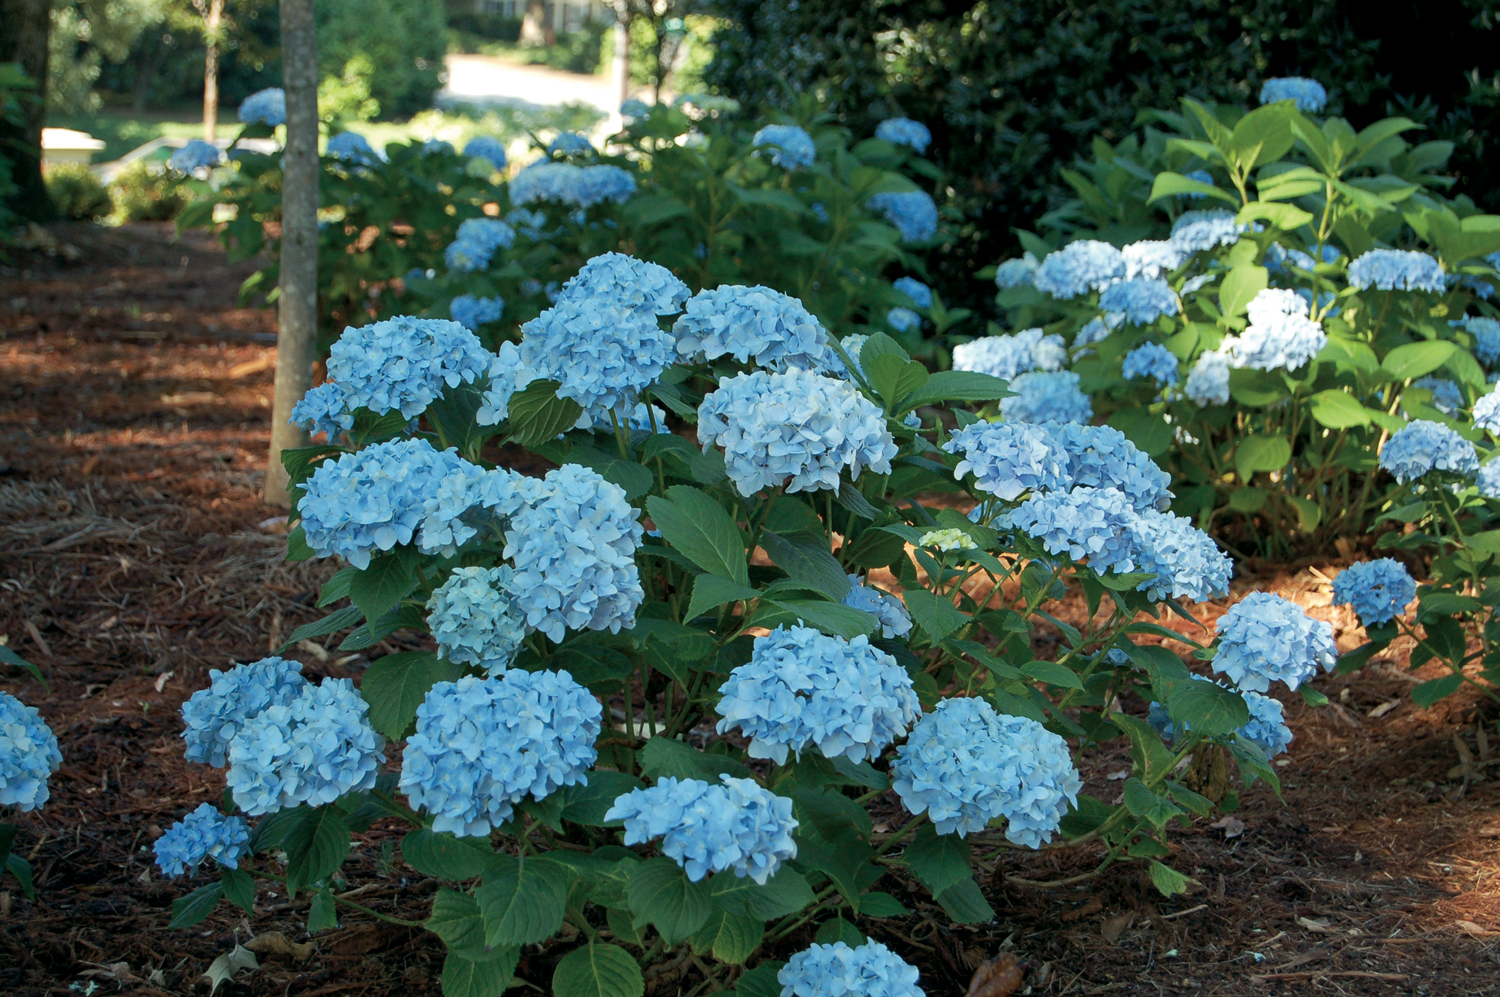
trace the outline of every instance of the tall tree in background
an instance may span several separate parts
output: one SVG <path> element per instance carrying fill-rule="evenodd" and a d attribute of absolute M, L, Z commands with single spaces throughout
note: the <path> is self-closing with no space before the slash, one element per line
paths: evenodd
<path fill-rule="evenodd" d="M 218 111 L 218 83 L 220 51 L 224 10 L 224 0 L 192 0 L 193 6 L 203 20 L 202 30 L 205 43 L 205 60 L 203 106 L 205 140 L 210 143 L 215 142 Z"/>
<path fill-rule="evenodd" d="M 48 0 L 0 0 L 0 62 L 15 62 L 36 83 L 35 98 L 24 103 L 20 124 L 0 119 L 0 142 L 13 163 L 13 180 L 17 188 L 7 205 L 20 217 L 37 221 L 47 221 L 56 217 L 56 211 L 46 191 L 41 174 L 41 132 L 45 118 L 45 86 L 47 78 L 50 7 Z"/>

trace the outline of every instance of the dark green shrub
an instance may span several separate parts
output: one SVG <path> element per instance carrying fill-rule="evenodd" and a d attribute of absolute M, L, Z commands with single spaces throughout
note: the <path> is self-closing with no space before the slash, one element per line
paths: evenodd
<path fill-rule="evenodd" d="M 44 175 L 47 191 L 61 216 L 71 220 L 91 221 L 100 219 L 110 214 L 112 207 L 109 191 L 84 163 L 59 163 L 47 166 Z"/>
<path fill-rule="evenodd" d="M 189 201 L 187 194 L 166 175 L 142 160 L 123 168 L 111 184 L 117 219 L 121 221 L 158 221 L 175 219 Z"/>

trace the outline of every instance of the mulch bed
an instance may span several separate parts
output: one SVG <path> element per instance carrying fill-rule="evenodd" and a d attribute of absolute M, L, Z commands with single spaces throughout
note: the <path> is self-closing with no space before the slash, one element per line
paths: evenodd
<path fill-rule="evenodd" d="M 305 938 L 306 897 L 290 902 L 263 886 L 253 922 L 226 906 L 195 930 L 167 932 L 171 901 L 190 887 L 157 874 L 148 846 L 161 829 L 223 790 L 221 773 L 183 762 L 177 708 L 214 668 L 261 657 L 293 628 L 320 615 L 312 604 L 329 564 L 284 565 L 277 513 L 258 500 L 269 422 L 273 321 L 269 312 L 231 307 L 250 265 L 230 265 L 210 241 L 145 224 L 117 230 L 59 225 L 54 250 L 14 251 L 0 267 L 0 633 L 8 645 L 46 670 L 50 688 L 13 673 L 2 686 L 40 708 L 61 741 L 65 760 L 45 809 L 19 817 L 19 848 L 36 870 L 37 901 L 26 901 L 11 879 L 0 888 L 0 994 L 207 993 L 203 972 L 216 957 L 255 938 L 262 967 L 220 987 L 226 995 L 435 995 L 443 950 L 435 937 L 345 914 L 338 929 Z M 1400 653 L 1351 677 L 1317 680 L 1333 703 L 1319 711 L 1283 695 L 1295 740 L 1281 768 L 1283 800 L 1257 786 L 1228 821 L 1177 832 L 1173 864 L 1198 882 L 1190 894 L 1163 900 L 1136 866 L 1118 866 L 1086 884 L 1041 891 L 1006 879 L 1061 879 L 1092 867 L 1091 853 L 1005 851 L 985 887 L 998 916 L 994 924 L 960 929 L 892 876 L 885 883 L 918 913 L 908 920 L 862 920 L 859 927 L 919 964 L 930 997 L 962 994 L 976 965 L 1005 949 L 1029 964 L 1022 992 L 1053 994 L 1500 994 L 1500 783 L 1475 730 L 1495 722 L 1491 705 L 1466 692 L 1418 711 Z M 379 823 L 357 838 L 342 888 L 373 909 L 420 919 L 436 883 L 383 876 L 398 830 Z M 1254 579 L 1334 622 L 1342 649 L 1359 642 L 1353 619 L 1329 606 L 1327 579 L 1338 564 L 1316 562 Z M 296 647 L 309 676 L 354 675 L 392 644 L 349 657 L 326 642 Z M 1130 763 L 1124 748 L 1086 758 L 1087 791 L 1112 800 Z M 535 948 L 517 972 L 545 992 L 550 954 Z M 654 979 L 652 994 L 692 993 L 692 972 Z M 784 958 L 809 940 L 792 935 L 775 954 Z M 1228 604 L 1200 607 L 1209 622 Z"/>

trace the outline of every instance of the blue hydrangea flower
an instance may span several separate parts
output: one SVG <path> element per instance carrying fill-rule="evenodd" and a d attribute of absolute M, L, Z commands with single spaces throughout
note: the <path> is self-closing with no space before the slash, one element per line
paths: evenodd
<path fill-rule="evenodd" d="M 445 262 L 450 271 L 465 273 L 487 269 L 496 250 L 508 248 L 514 243 L 515 233 L 512 227 L 502 220 L 485 217 L 467 219 L 460 224 L 454 241 L 445 250 Z"/>
<path fill-rule="evenodd" d="M 399 788 L 408 795 L 412 807 L 433 815 L 433 830 L 463 836 L 483 836 L 512 819 L 515 805 L 529 796 L 539 802 L 563 787 L 584 783 L 598 753 L 594 746 L 601 729 L 602 709 L 598 700 L 566 672 L 512 670 L 485 678 L 466 676 L 454 682 L 436 682 L 417 711 L 416 727 L 404 750 Z"/>
<path fill-rule="evenodd" d="M 1039 328 L 1029 328 L 1011 335 L 987 336 L 953 347 L 953 369 L 989 374 L 1009 381 L 1024 373 L 1036 370 L 1059 371 L 1067 362 L 1067 350 L 1062 336 L 1057 334 L 1047 335 Z"/>
<path fill-rule="evenodd" d="M 637 521 L 640 512 L 627 503 L 624 490 L 586 467 L 570 464 L 548 472 L 533 502 L 513 516 L 505 538 L 504 556 L 511 559 L 515 569 L 514 590 L 529 627 L 542 632 L 555 641 L 562 641 L 566 628 L 618 631 L 634 627 L 635 611 L 645 598 L 634 556 L 644 531 Z"/>
<path fill-rule="evenodd" d="M 893 281 L 893 288 L 905 295 L 911 300 L 916 308 L 927 309 L 931 307 L 933 302 L 933 293 L 929 286 L 909 276 L 903 276 Z"/>
<path fill-rule="evenodd" d="M 416 544 L 421 552 L 446 557 L 456 556 L 458 549 L 486 529 L 490 535 L 499 535 L 508 519 L 537 499 L 544 489 L 542 481 L 505 468 L 488 469 L 460 460 L 446 470 L 443 476 L 427 492 L 422 508 L 422 516 Z"/>
<path fill-rule="evenodd" d="M 1202 183 L 1209 184 L 1213 184 L 1214 180 L 1210 172 L 1203 169 L 1199 169 L 1186 172 L 1183 175 L 1187 178 Z M 1180 196 L 1190 200 L 1201 200 L 1208 196 L 1203 193 L 1188 193 Z"/>
<path fill-rule="evenodd" d="M 575 156 L 592 154 L 595 150 L 587 137 L 575 131 L 563 131 L 556 136 L 547 147 L 548 154 L 555 156 Z"/>
<path fill-rule="evenodd" d="M 897 597 L 873 586 L 866 586 L 858 574 L 850 574 L 848 578 L 851 588 L 842 601 L 843 605 L 870 613 L 880 621 L 882 636 L 887 639 L 904 637 L 912 630 L 913 622 L 903 602 Z"/>
<path fill-rule="evenodd" d="M 401 316 L 358 327 L 348 327 L 331 348 L 327 367 L 329 378 L 341 386 L 349 411 L 364 407 L 379 416 L 396 409 L 409 420 L 418 416 L 447 389 L 473 380 L 487 370 L 492 358 L 472 332 L 456 321 Z"/>
<path fill-rule="evenodd" d="M 1240 336 L 1227 338 L 1220 348 L 1230 356 L 1234 366 L 1265 370 L 1296 370 L 1309 363 L 1328 342 L 1321 324 L 1309 318 L 1310 308 L 1308 301 L 1291 289 L 1268 288 L 1259 292 L 1247 307 L 1248 326 Z"/>
<path fill-rule="evenodd" d="M 859 359 L 861 350 L 870 337 L 862 334 L 851 334 L 839 341 L 839 345 L 849 357 L 859 372 L 864 373 Z M 823 357 L 821 372 L 844 378 L 852 377 L 842 360 L 833 349 L 828 348 Z"/>
<path fill-rule="evenodd" d="M 905 192 L 885 192 L 872 195 L 868 202 L 869 208 L 883 217 L 899 231 L 902 241 L 909 243 L 927 243 L 937 235 L 938 215 L 935 201 L 923 190 Z"/>
<path fill-rule="evenodd" d="M 976 698 L 947 698 L 917 724 L 891 765 L 892 786 L 908 810 L 915 814 L 926 812 L 939 834 L 957 833 L 961 837 L 983 830 L 991 820 L 1002 817 L 1007 820 L 1006 837 L 1013 842 L 1036 850 L 1049 840 L 1083 786 L 1064 739 L 1031 719 L 998 714 L 988 703 Z"/>
<path fill-rule="evenodd" d="M 1500 436 L 1500 384 L 1493 388 L 1478 399 L 1472 409 L 1472 417 L 1475 427 Z"/>
<path fill-rule="evenodd" d="M 727 474 L 742 495 L 750 496 L 762 489 L 786 485 L 789 492 L 839 489 L 840 473 L 846 469 L 854 480 L 866 466 L 879 475 L 888 473 L 897 449 L 882 412 L 849 382 L 793 368 L 781 373 L 757 371 L 720 379 L 718 389 L 708 394 L 698 408 L 698 436 L 704 448 L 717 445 L 724 448 Z"/>
<path fill-rule="evenodd" d="M 1443 414 L 1452 416 L 1467 404 L 1462 389 L 1458 383 L 1449 378 L 1443 378 L 1427 375 L 1412 381 L 1412 387 L 1430 391 L 1432 395 L 1431 404 Z"/>
<path fill-rule="evenodd" d="M 286 118 L 286 110 L 285 93 L 281 88 L 274 87 L 261 90 L 249 96 L 238 107 L 238 118 L 243 124 L 259 123 L 274 127 L 285 124 Z"/>
<path fill-rule="evenodd" d="M 917 984 L 920 972 L 880 942 L 870 941 L 853 949 L 842 941 L 831 944 L 816 943 L 793 956 L 778 973 L 777 980 L 782 986 L 780 997 L 925 997 L 925 992 Z"/>
<path fill-rule="evenodd" d="M 1134 281 L 1138 279 L 1155 280 L 1176 270 L 1184 262 L 1186 254 L 1169 240 L 1147 240 L 1128 244 L 1121 251 L 1125 264 L 1125 281 Z M 1101 306 L 1113 311 L 1124 311 L 1125 309 L 1104 304 L 1101 298 Z M 1163 310 L 1164 314 L 1176 314 L 1175 297 L 1172 310 Z"/>
<path fill-rule="evenodd" d="M 1189 373 L 1184 389 L 1186 396 L 1200 407 L 1228 404 L 1230 398 L 1229 375 L 1231 365 L 1229 356 L 1220 350 L 1202 353 Z"/>
<path fill-rule="evenodd" d="M 780 627 L 754 641 L 751 661 L 735 668 L 720 689 L 718 732 L 737 730 L 751 741 L 748 750 L 751 758 L 768 758 L 785 765 L 789 750 L 797 755 L 814 746 L 827 758 L 846 757 L 855 762 L 876 758 L 886 746 L 903 734 L 922 712 L 909 675 L 893 657 L 875 647 L 863 636 L 848 641 L 802 626 Z"/>
<path fill-rule="evenodd" d="M 1333 604 L 1338 605 L 1350 605 L 1364 626 L 1384 624 L 1403 614 L 1406 607 L 1417 597 L 1416 583 L 1402 564 L 1390 557 L 1352 564 L 1337 575 L 1333 582 Z"/>
<path fill-rule="evenodd" d="M 446 475 L 461 472 L 466 463 L 453 450 L 437 451 L 423 439 L 387 441 L 320 463 L 308 481 L 298 507 L 307 542 L 320 558 L 337 554 L 361 571 L 369 566 L 371 554 L 410 542 L 422 520 L 427 496 Z"/>
<path fill-rule="evenodd" d="M 1033 253 L 1027 252 L 1023 257 L 1007 260 L 998 265 L 995 277 L 995 283 L 998 289 L 1003 290 L 1023 286 L 1033 286 L 1036 274 L 1040 265 Z"/>
<path fill-rule="evenodd" d="M 504 300 L 498 296 L 479 298 L 466 294 L 454 298 L 449 305 L 450 313 L 454 320 L 472 331 L 476 330 L 482 325 L 497 321 L 502 317 L 504 309 Z"/>
<path fill-rule="evenodd" d="M 1468 316 L 1452 324 L 1463 328 L 1474 337 L 1473 353 L 1485 366 L 1493 366 L 1500 357 L 1500 321 L 1485 316 Z"/>
<path fill-rule="evenodd" d="M 666 413 L 661 407 L 654 404 L 649 406 L 641 401 L 628 414 L 623 422 L 629 429 L 647 433 L 670 434 L 671 430 L 666 423 Z"/>
<path fill-rule="evenodd" d="M 236 869 L 240 860 L 249 850 L 250 827 L 243 817 L 226 816 L 210 803 L 203 803 L 168 829 L 153 845 L 157 866 L 164 875 L 174 877 L 187 872 L 195 872 L 202 862 L 211 858 L 219 865 L 228 869 Z"/>
<path fill-rule="evenodd" d="M 636 98 L 629 98 L 621 104 L 620 112 L 622 116 L 637 119 L 646 117 L 650 114 L 651 106 Z"/>
<path fill-rule="evenodd" d="M 1007 421 L 1034 422 L 1052 421 L 1086 423 L 1094 416 L 1089 397 L 1078 388 L 1080 374 L 1069 371 L 1048 372 L 1034 371 L 1018 375 L 1009 386 L 1017 394 L 1000 400 L 1000 412 Z"/>
<path fill-rule="evenodd" d="M 1348 278 L 1351 285 L 1361 290 L 1373 287 L 1382 290 L 1426 291 L 1440 293 L 1446 290 L 1446 275 L 1439 261 L 1425 253 L 1403 250 L 1373 249 L 1360 256 L 1349 265 Z"/>
<path fill-rule="evenodd" d="M 582 168 L 569 163 L 539 160 L 521 170 L 509 183 L 509 191 L 512 203 L 516 205 L 525 205 L 541 202 L 572 203 Z"/>
<path fill-rule="evenodd" d="M 1263 84 L 1259 94 L 1260 103 L 1264 105 L 1286 100 L 1292 100 L 1298 110 L 1307 113 L 1320 113 L 1326 105 L 1328 96 L 1324 86 L 1314 79 L 1299 77 L 1268 78 Z"/>
<path fill-rule="evenodd" d="M 1478 471 L 1478 455 L 1473 444 L 1448 427 L 1428 420 L 1414 420 L 1391 436 L 1380 451 L 1379 466 L 1388 471 L 1403 485 L 1434 471 L 1441 471 L 1470 476 Z"/>
<path fill-rule="evenodd" d="M 1075 349 L 1093 345 L 1106 339 L 1114 329 L 1102 318 L 1096 317 L 1088 322 L 1076 333 L 1073 343 Z"/>
<path fill-rule="evenodd" d="M 1492 499 L 1500 498 L 1500 461 L 1492 461 L 1481 466 L 1477 476 L 1476 485 L 1481 496 Z"/>
<path fill-rule="evenodd" d="M 975 488 L 1012 502 L 1026 491 L 1065 487 L 1063 476 L 1064 466 L 1053 446 L 1051 437 L 1044 426 L 1016 422 L 996 423 L 979 422 L 955 431 L 942 447 L 946 452 L 963 454 L 955 469 L 955 478 L 960 479 L 971 472 L 976 476 Z"/>
<path fill-rule="evenodd" d="M 931 133 L 926 125 L 905 117 L 897 117 L 884 120 L 876 126 L 876 137 L 894 145 L 909 147 L 919 154 L 924 154 L 931 140 Z"/>
<path fill-rule="evenodd" d="M 223 155 L 216 145 L 198 139 L 194 139 L 172 153 L 167 162 L 169 168 L 185 174 L 190 174 L 202 169 L 210 169 L 218 165 Z"/>
<path fill-rule="evenodd" d="M 691 881 L 698 882 L 708 874 L 732 870 L 737 877 L 748 878 L 762 885 L 798 852 L 791 832 L 800 824 L 792 815 L 792 801 L 771 792 L 750 779 L 722 775 L 720 785 L 696 779 L 661 778 L 654 787 L 634 790 L 618 797 L 604 818 L 624 821 L 624 842 L 628 847 L 662 837 L 661 852 L 682 867 Z"/>
<path fill-rule="evenodd" d="M 1184 256 L 1233 244 L 1247 227 L 1237 222 L 1233 212 L 1221 209 L 1184 212 L 1174 223 L 1171 232 L 1170 241 Z"/>
<path fill-rule="evenodd" d="M 1123 253 L 1110 244 L 1095 240 L 1078 240 L 1047 256 L 1037 269 L 1033 282 L 1037 289 L 1059 299 L 1073 299 L 1094 290 L 1102 290 L 1125 276 L 1126 266 Z"/>
<path fill-rule="evenodd" d="M 1108 426 L 1093 426 L 1070 423 L 1050 423 L 1045 426 L 1052 451 L 1062 457 L 1059 488 L 1085 487 L 1118 489 L 1125 494 L 1134 509 L 1153 508 L 1164 511 L 1169 507 L 1173 494 L 1169 489 L 1171 478 L 1119 430 Z"/>
<path fill-rule="evenodd" d="M 15 805 L 24 811 L 32 811 L 46 803 L 50 795 L 48 784 L 49 775 L 60 767 L 62 758 L 56 737 L 35 708 L 27 706 L 9 693 L 0 691 L 0 805 Z"/>
<path fill-rule="evenodd" d="M 647 311 L 595 296 L 584 298 L 563 295 L 558 303 L 523 325 L 519 354 L 522 364 L 561 384 L 557 396 L 574 400 L 584 408 L 584 419 L 591 424 L 611 425 L 611 412 L 618 418 L 635 405 L 639 391 L 656 381 L 677 358 L 677 341 L 671 333 L 660 328 L 655 316 Z"/>
<path fill-rule="evenodd" d="M 751 143 L 756 147 L 774 150 L 771 155 L 772 164 L 787 170 L 793 170 L 808 167 L 816 160 L 816 148 L 812 138 L 804 129 L 794 125 L 771 124 L 763 127 L 755 133 Z"/>
<path fill-rule="evenodd" d="M 380 157 L 364 136 L 352 131 L 345 131 L 331 137 L 326 144 L 325 155 L 330 158 L 359 165 L 371 165 L 380 161 Z"/>
<path fill-rule="evenodd" d="M 1140 325 L 1152 323 L 1162 316 L 1176 315 L 1179 309 L 1176 295 L 1169 284 L 1159 279 L 1139 277 L 1122 281 L 1106 288 L 1100 295 L 1099 308 L 1109 312 L 1123 314 L 1130 323 Z"/>
<path fill-rule="evenodd" d="M 542 375 L 539 371 L 526 365 L 522 360 L 519 348 L 514 343 L 506 342 L 501 345 L 488 370 L 488 383 L 482 395 L 482 403 L 475 416 L 476 423 L 481 426 L 497 424 L 508 417 L 508 408 L 511 397 Z"/>
<path fill-rule="evenodd" d="M 493 171 L 500 171 L 505 168 L 507 161 L 505 145 L 494 137 L 483 135 L 472 137 L 463 148 L 463 157 L 470 159 L 478 159 L 487 160 Z"/>
<path fill-rule="evenodd" d="M 793 368 L 816 369 L 825 364 L 832 351 L 827 350 L 828 334 L 820 322 L 795 298 L 764 286 L 721 285 L 717 288 L 700 291 L 687 301 L 685 312 L 674 324 L 678 353 L 688 362 L 704 362 L 730 356 L 742 364 L 752 364 L 773 370 Z"/>
<path fill-rule="evenodd" d="M 1231 609 L 1218 620 L 1219 646 L 1212 663 L 1214 672 L 1224 674 L 1240 689 L 1266 693 L 1272 681 L 1282 681 L 1292 691 L 1315 676 L 1319 666 L 1330 672 L 1335 667 L 1337 656 L 1331 624 L 1311 618 L 1295 603 L 1269 592 L 1253 592 Z"/>
<path fill-rule="evenodd" d="M 229 743 L 226 782 L 236 805 L 247 815 L 256 816 L 307 803 L 316 806 L 331 803 L 348 793 L 372 788 L 384 760 L 384 740 L 369 722 L 367 704 L 348 679 L 325 678 L 320 686 L 304 685 L 297 696 L 284 705 L 272 705 L 244 721 Z"/>
<path fill-rule="evenodd" d="M 353 429 L 354 418 L 347 408 L 346 396 L 341 386 L 333 382 L 326 382 L 309 390 L 293 408 L 289 423 L 303 428 L 310 434 L 325 433 L 329 442 L 336 443 L 343 432 Z"/>
<path fill-rule="evenodd" d="M 887 312 L 887 322 L 896 332 L 903 332 L 920 327 L 922 320 L 920 315 L 909 309 L 902 307 L 894 307 Z"/>
<path fill-rule="evenodd" d="M 1128 381 L 1143 376 L 1152 378 L 1160 384 L 1165 386 L 1176 385 L 1178 378 L 1178 358 L 1162 345 L 1148 342 L 1134 348 L 1126 354 L 1123 361 L 1122 374 Z"/>
<path fill-rule="evenodd" d="M 478 665 L 493 673 L 506 669 L 514 659 L 525 636 L 525 618 L 519 607 L 512 568 L 506 564 L 494 568 L 462 567 L 454 569 L 445 582 L 433 592 L 427 604 L 429 627 L 443 657 L 453 662 Z"/>
<path fill-rule="evenodd" d="M 218 669 L 210 669 L 210 686 L 195 692 L 180 708 L 186 727 L 182 735 L 186 746 L 185 757 L 187 761 L 221 767 L 227 762 L 229 744 L 244 723 L 272 706 L 286 706 L 300 694 L 308 684 L 300 673 L 301 663 L 273 656 L 248 664 L 240 664 L 226 672 Z"/>
<path fill-rule="evenodd" d="M 1076 562 L 1087 558 L 1090 566 L 1099 573 L 1130 570 L 1134 566 L 1135 540 L 1131 527 L 1135 519 L 1135 512 L 1124 493 L 1114 488 L 1078 487 L 1069 492 L 1056 491 L 1031 496 L 1011 514 L 1011 525 L 1040 541 L 1045 550 L 1054 555 L 1066 554 Z"/>
<path fill-rule="evenodd" d="M 667 316 L 681 313 L 692 292 L 688 286 L 664 267 L 617 252 L 610 252 L 591 258 L 576 274 L 565 283 L 556 298 L 556 302 L 599 300 L 622 306 L 649 316 Z"/>
<path fill-rule="evenodd" d="M 1148 573 L 1154 576 L 1136 587 L 1153 601 L 1169 599 L 1201 602 L 1228 595 L 1232 563 L 1207 534 L 1196 528 L 1188 518 L 1153 509 L 1148 509 L 1138 514 L 1132 525 L 1136 541 L 1136 560 L 1133 568 L 1123 570 Z"/>
<path fill-rule="evenodd" d="M 1268 759 L 1285 752 L 1294 736 L 1285 724 L 1282 704 L 1274 698 L 1250 690 L 1234 690 L 1241 696 L 1250 712 L 1250 720 L 1236 732 L 1258 746 Z M 1179 724 L 1172 722 L 1166 709 L 1159 703 L 1154 702 L 1150 704 L 1147 720 L 1164 740 L 1175 741 L 1180 734 L 1191 732 L 1191 724 L 1185 721 Z M 1195 675 L 1193 681 L 1207 682 L 1212 681 Z"/>
<path fill-rule="evenodd" d="M 572 201 L 580 208 L 587 208 L 606 203 L 624 203 L 636 194 L 638 185 L 635 176 L 630 172 L 618 166 L 607 164 L 598 164 L 584 167 L 578 177 Z"/>

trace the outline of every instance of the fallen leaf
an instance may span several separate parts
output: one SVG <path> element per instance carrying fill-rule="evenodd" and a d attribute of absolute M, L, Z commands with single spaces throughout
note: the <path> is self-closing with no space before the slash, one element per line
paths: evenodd
<path fill-rule="evenodd" d="M 161 693 L 165 685 L 175 674 L 175 670 L 169 670 L 159 675 L 154 684 L 154 688 L 157 693 Z"/>
<path fill-rule="evenodd" d="M 119 962 L 104 964 L 89 962 L 83 963 L 93 968 L 80 972 L 79 976 L 113 980 L 122 984 L 136 983 L 143 982 L 132 971 L 128 962 Z"/>
<path fill-rule="evenodd" d="M 1389 713 L 1399 706 L 1401 701 L 1398 699 L 1385 702 L 1373 708 L 1367 715 L 1373 719 L 1377 719 Z"/>
<path fill-rule="evenodd" d="M 1469 934 L 1478 937 L 1489 937 L 1495 933 L 1472 921 L 1460 919 L 1454 922 L 1455 926 Z"/>
<path fill-rule="evenodd" d="M 1108 781 L 1118 781 L 1128 779 L 1131 773 L 1129 769 L 1124 769 L 1109 773 L 1106 777 Z"/>
<path fill-rule="evenodd" d="M 288 957 L 297 962 L 302 962 L 312 957 L 316 949 L 313 942 L 295 943 L 289 940 L 285 934 L 274 931 L 261 934 L 245 943 L 245 948 L 260 955 L 278 955 Z"/>
<path fill-rule="evenodd" d="M 1115 943 L 1134 920 L 1135 912 L 1131 911 L 1106 920 L 1101 924 L 1101 934 L 1105 941 L 1111 944 Z"/>
<path fill-rule="evenodd" d="M 1314 919 L 1299 915 L 1295 920 L 1296 924 L 1306 929 L 1319 933 L 1332 934 L 1341 933 L 1340 929 L 1331 926 L 1327 919 Z"/>
<path fill-rule="evenodd" d="M 973 976 L 965 997 L 1008 997 L 1019 988 L 1025 974 L 1026 964 L 1011 952 L 1000 952 L 996 957 L 981 964 Z"/>
<path fill-rule="evenodd" d="M 230 952 L 220 955 L 202 975 L 211 981 L 211 996 L 220 984 L 232 980 L 235 974 L 242 969 L 258 969 L 259 965 L 254 952 L 241 945 L 237 944 Z"/>
<path fill-rule="evenodd" d="M 1479 829 L 1477 833 L 1482 837 L 1500 837 L 1500 824 L 1486 826 Z"/>
<path fill-rule="evenodd" d="M 1246 829 L 1244 822 L 1235 817 L 1227 815 L 1209 826 L 1223 831 L 1226 839 L 1232 839 L 1242 835 Z"/>

